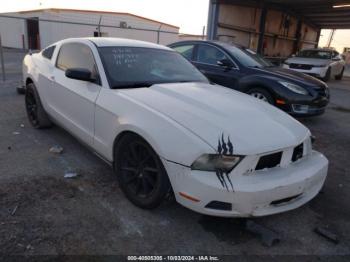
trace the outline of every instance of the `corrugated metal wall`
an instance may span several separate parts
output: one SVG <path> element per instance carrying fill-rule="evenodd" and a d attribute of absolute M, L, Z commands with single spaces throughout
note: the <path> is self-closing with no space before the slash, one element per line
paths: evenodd
<path fill-rule="evenodd" d="M 301 21 L 300 39 L 300 43 L 296 43 L 297 37 L 298 20 L 297 18 L 280 11 L 268 9 L 267 12 L 265 26 L 265 34 L 263 42 L 263 55 L 270 57 L 286 57 L 294 53 L 294 48 L 301 49 L 309 47 L 313 47 L 316 45 L 318 29 L 313 28 L 302 22 Z M 260 33 L 259 30 L 260 20 L 262 9 L 259 8 L 235 5 L 220 4 L 219 8 L 216 35 L 216 39 L 227 42 L 235 43 L 257 50 Z"/>

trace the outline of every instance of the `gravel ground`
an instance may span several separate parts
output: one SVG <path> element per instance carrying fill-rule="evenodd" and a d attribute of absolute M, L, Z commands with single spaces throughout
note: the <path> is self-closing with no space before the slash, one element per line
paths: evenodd
<path fill-rule="evenodd" d="M 159 254 L 266 255 L 317 255 L 322 260 L 327 255 L 350 255 L 350 188 L 349 172 L 350 168 L 350 78 L 339 82 L 333 81 L 329 83 L 331 90 L 331 102 L 327 111 L 323 116 L 299 120 L 309 127 L 317 139 L 314 147 L 325 154 L 330 161 L 329 175 L 322 191 L 314 200 L 299 209 L 285 213 L 261 218 L 255 218 L 254 221 L 278 233 L 282 240 L 272 247 L 263 246 L 259 238 L 245 230 L 241 219 L 227 219 L 204 216 L 186 209 L 174 202 L 168 202 L 156 210 L 150 211 L 141 210 L 126 200 L 121 191 L 110 167 L 83 146 L 74 138 L 59 127 L 45 130 L 35 130 L 30 126 L 25 114 L 24 97 L 16 94 L 15 88 L 21 79 L 17 69 L 22 54 L 12 51 L 5 54 L 8 60 L 13 60 L 7 81 L 0 83 L 0 255 L 125 255 L 142 254 L 155 255 Z M 339 244 L 335 244 L 314 233 L 315 226 L 326 226 L 339 237 Z M 64 149 L 63 154 L 52 154 L 48 149 L 54 145 L 61 145 Z M 73 179 L 67 179 L 63 177 L 66 172 L 76 172 L 79 176 Z"/>

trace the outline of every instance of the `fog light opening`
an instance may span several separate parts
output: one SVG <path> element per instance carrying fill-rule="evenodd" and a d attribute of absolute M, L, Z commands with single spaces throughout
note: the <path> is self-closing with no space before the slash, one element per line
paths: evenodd
<path fill-rule="evenodd" d="M 307 105 L 303 105 L 293 104 L 292 107 L 294 112 L 297 113 L 308 113 L 309 109 L 309 106 Z"/>

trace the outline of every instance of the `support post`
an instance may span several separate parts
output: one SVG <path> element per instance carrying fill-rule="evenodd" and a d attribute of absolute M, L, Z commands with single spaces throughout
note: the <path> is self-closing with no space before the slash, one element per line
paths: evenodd
<path fill-rule="evenodd" d="M 101 26 L 102 14 L 99 19 L 98 28 L 98 37 L 101 37 Z"/>
<path fill-rule="evenodd" d="M 216 1 L 218 0 L 210 0 L 209 3 L 208 19 L 207 30 L 207 40 L 215 40 L 217 36 L 218 19 L 219 15 L 219 8 L 220 4 Z"/>
<path fill-rule="evenodd" d="M 300 19 L 299 18 L 297 25 L 296 33 L 295 36 L 296 40 L 294 42 L 293 49 L 293 53 L 296 53 L 300 47 L 301 35 L 302 35 L 301 33 L 302 25 L 303 21 Z"/>
<path fill-rule="evenodd" d="M 267 13 L 267 9 L 264 5 L 262 8 L 260 20 L 259 29 L 259 37 L 258 44 L 257 53 L 263 55 L 263 47 L 265 32 L 265 26 Z"/>
<path fill-rule="evenodd" d="M 160 40 L 160 32 L 162 25 L 161 23 L 157 31 L 157 44 L 159 44 Z"/>
<path fill-rule="evenodd" d="M 318 29 L 317 34 L 315 48 L 318 48 L 321 35 L 321 29 Z"/>
<path fill-rule="evenodd" d="M 6 81 L 5 68 L 4 63 L 3 48 L 2 44 L 1 35 L 0 36 L 0 57 L 1 63 L 2 73 L 2 77 L 3 81 Z"/>

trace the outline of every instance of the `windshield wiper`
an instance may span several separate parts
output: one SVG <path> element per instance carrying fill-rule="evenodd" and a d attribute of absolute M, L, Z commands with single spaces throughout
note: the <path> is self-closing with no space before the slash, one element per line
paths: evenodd
<path fill-rule="evenodd" d="M 119 89 L 136 88 L 143 88 L 147 87 L 146 88 L 150 87 L 155 83 L 147 82 L 136 82 L 134 83 L 130 83 L 120 84 L 112 87 L 111 89 Z"/>

